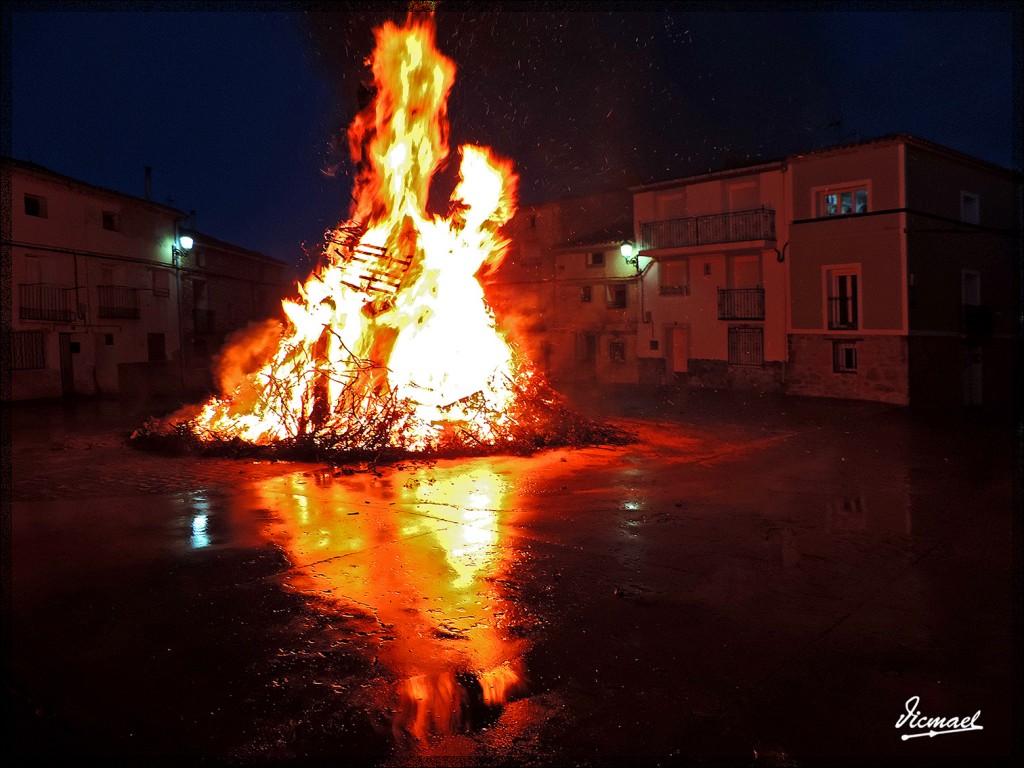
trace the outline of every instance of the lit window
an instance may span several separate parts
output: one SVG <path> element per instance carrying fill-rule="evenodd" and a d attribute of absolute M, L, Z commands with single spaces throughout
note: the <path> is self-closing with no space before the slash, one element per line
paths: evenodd
<path fill-rule="evenodd" d="M 855 342 L 849 341 L 842 341 L 840 342 L 833 342 L 833 370 L 837 373 L 856 373 L 857 369 L 857 351 Z"/>
<path fill-rule="evenodd" d="M 46 198 L 28 194 L 24 195 L 24 210 L 26 215 L 36 217 L 47 218 L 47 202 Z"/>
<path fill-rule="evenodd" d="M 587 267 L 604 266 L 604 252 L 592 252 L 587 255 Z"/>
<path fill-rule="evenodd" d="M 867 187 L 827 190 L 821 195 L 819 205 L 819 216 L 835 216 L 865 213 L 868 211 L 868 192 Z"/>
<path fill-rule="evenodd" d="M 592 300 L 592 286 L 581 286 L 581 302 L 586 303 L 590 303 Z"/>
<path fill-rule="evenodd" d="M 826 268 L 827 294 L 826 298 L 827 306 L 828 330 L 855 330 L 859 328 L 859 266 Z"/>

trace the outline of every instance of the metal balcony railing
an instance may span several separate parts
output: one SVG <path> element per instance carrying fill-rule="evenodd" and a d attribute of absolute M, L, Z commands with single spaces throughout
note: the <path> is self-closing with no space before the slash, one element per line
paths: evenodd
<path fill-rule="evenodd" d="M 19 318 L 23 320 L 36 320 L 60 322 L 69 322 L 75 319 L 75 309 L 72 303 L 73 289 L 58 286 L 42 284 L 19 284 Z"/>
<path fill-rule="evenodd" d="M 775 240 L 775 210 L 763 207 L 758 209 L 736 212 L 640 223 L 640 250 L 717 244 L 755 240 Z"/>
<path fill-rule="evenodd" d="M 196 308 L 194 310 L 194 329 L 196 333 L 214 333 L 216 330 L 216 317 L 215 310 Z"/>
<path fill-rule="evenodd" d="M 139 319 L 140 313 L 137 289 L 125 286 L 118 286 L 98 285 L 99 302 L 98 317 L 108 319 Z"/>
<path fill-rule="evenodd" d="M 764 290 L 761 286 L 756 288 L 718 289 L 718 320 L 765 320 L 765 311 Z"/>

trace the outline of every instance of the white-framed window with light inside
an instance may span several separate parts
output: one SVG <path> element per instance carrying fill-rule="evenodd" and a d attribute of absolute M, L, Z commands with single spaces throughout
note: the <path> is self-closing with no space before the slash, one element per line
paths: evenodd
<path fill-rule="evenodd" d="M 818 217 L 842 216 L 867 213 L 870 209 L 871 195 L 871 184 L 865 180 L 854 182 L 814 188 L 814 209 Z"/>
<path fill-rule="evenodd" d="M 828 330 L 858 330 L 861 326 L 861 264 L 828 265 L 822 268 L 824 307 L 824 314 Z"/>
<path fill-rule="evenodd" d="M 965 191 L 961 191 L 960 196 L 960 203 L 961 211 L 960 218 L 963 222 L 976 225 L 980 224 L 980 196 L 976 193 Z"/>

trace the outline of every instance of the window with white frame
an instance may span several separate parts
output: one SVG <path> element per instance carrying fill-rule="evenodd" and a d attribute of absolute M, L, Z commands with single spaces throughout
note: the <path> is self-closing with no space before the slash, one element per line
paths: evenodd
<path fill-rule="evenodd" d="M 980 223 L 980 199 L 978 194 L 970 192 L 961 191 L 961 221 L 976 225 Z"/>
<path fill-rule="evenodd" d="M 588 254 L 586 263 L 588 267 L 594 267 L 603 266 L 605 262 L 605 254 L 599 250 Z"/>
<path fill-rule="evenodd" d="M 829 330 L 855 330 L 859 328 L 860 308 L 860 265 L 844 265 L 833 267 L 826 267 L 824 271 L 827 326 Z"/>
<path fill-rule="evenodd" d="M 866 186 L 852 186 L 844 188 L 832 188 L 820 191 L 818 201 L 818 216 L 836 216 L 867 213 L 869 202 L 868 190 Z"/>

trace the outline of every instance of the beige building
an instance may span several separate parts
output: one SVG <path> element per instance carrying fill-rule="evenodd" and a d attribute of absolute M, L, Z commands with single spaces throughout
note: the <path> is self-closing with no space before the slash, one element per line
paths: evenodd
<path fill-rule="evenodd" d="M 948 407 L 1012 402 L 1014 299 L 1019 286 L 1014 266 L 1020 257 L 1019 212 L 1020 176 L 912 135 L 896 135 L 788 157 L 780 161 L 638 186 L 626 197 L 612 193 L 522 208 L 510 226 L 514 249 L 487 292 L 498 316 L 553 380 L 605 383 L 682 384 Z M 622 240 L 634 243 L 636 256 L 628 261 L 617 252 Z"/>
<path fill-rule="evenodd" d="M 779 390 L 785 379 L 787 307 L 785 269 L 779 245 L 787 241 L 788 205 L 783 164 L 775 163 L 702 175 L 631 188 L 639 254 L 652 260 L 643 277 L 644 310 L 637 345 L 639 365 L 645 381 L 652 383 L 687 383 L 698 386 Z"/>
<path fill-rule="evenodd" d="M 500 326 L 552 381 L 575 383 L 636 383 L 639 377 L 636 362 L 637 327 L 642 312 L 638 269 L 621 256 L 622 242 L 633 239 L 629 194 L 623 190 L 560 200 L 519 209 L 509 228 L 513 248 L 498 271 L 485 279 L 485 289 Z"/>
<path fill-rule="evenodd" d="M 1011 172 L 916 137 L 896 135 L 790 158 L 793 220 L 790 229 L 788 268 L 791 303 L 787 391 L 800 394 L 946 406 L 1010 402 L 1013 321 L 1014 269 L 1021 241 L 1015 231 L 1014 196 L 1020 182 Z"/>
<path fill-rule="evenodd" d="M 9 400 L 131 392 L 156 393 L 204 386 L 209 383 L 208 360 L 227 331 L 270 313 L 283 292 L 284 263 L 189 231 L 184 213 L 166 205 L 88 184 L 25 161 L 4 159 L 3 176 L 9 181 L 10 221 L 5 230 L 3 259 L 11 277 L 9 390 L 3 396 Z M 185 248 L 187 234 L 195 240 L 192 252 Z"/>

